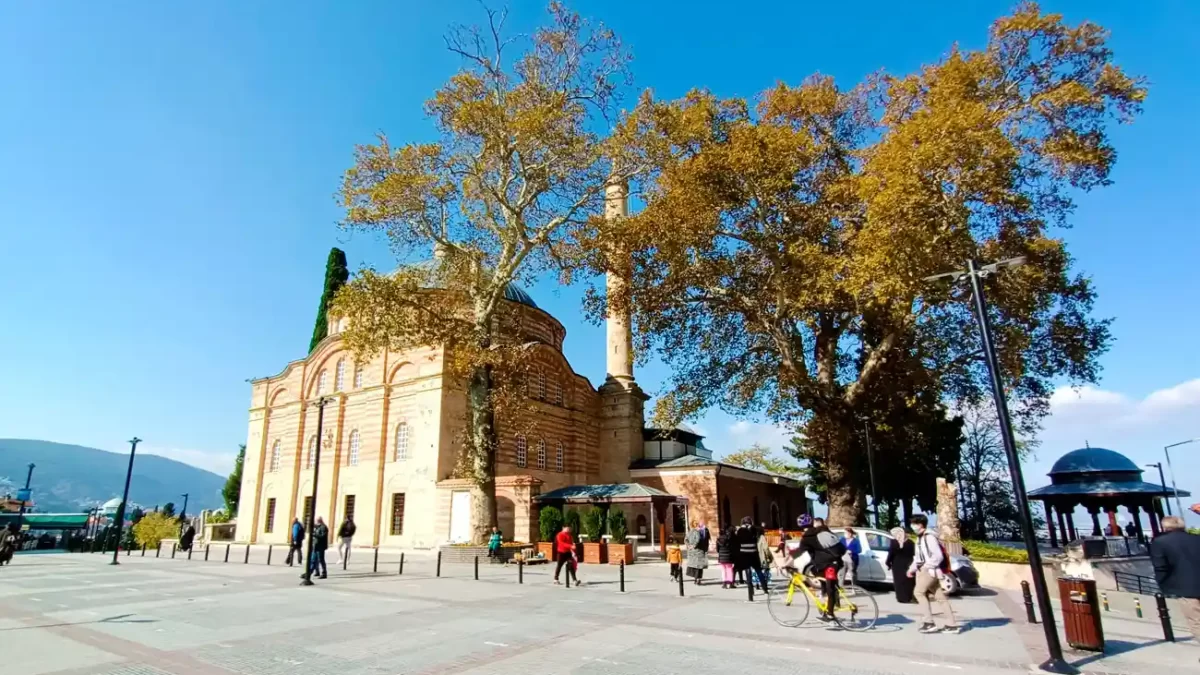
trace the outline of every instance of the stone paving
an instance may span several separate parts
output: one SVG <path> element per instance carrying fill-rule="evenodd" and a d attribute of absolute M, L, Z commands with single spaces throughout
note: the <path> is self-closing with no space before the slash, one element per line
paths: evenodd
<path fill-rule="evenodd" d="M 403 577 L 399 575 L 399 553 L 380 553 L 377 574 L 372 550 L 356 550 L 346 571 L 331 565 L 330 576 L 313 587 L 299 587 L 299 569 L 281 565 L 286 551 L 274 550 L 268 567 L 266 547 L 251 548 L 248 565 L 244 547 L 234 547 L 226 564 L 223 546 L 214 546 L 206 563 L 200 549 L 191 557 L 122 556 L 119 567 L 100 554 L 22 554 L 0 571 L 0 673 L 79 675 L 249 674 L 378 675 L 397 673 L 566 673 L 597 675 L 754 672 L 762 675 L 835 672 L 846 675 L 925 672 L 1012 673 L 1045 658 L 1041 626 L 1026 624 L 1019 594 L 983 592 L 955 600 L 955 611 L 968 630 L 959 636 L 919 634 L 916 606 L 896 604 L 889 593 L 877 595 L 882 617 L 873 632 L 856 634 L 814 626 L 783 628 L 772 621 L 761 593 L 748 603 L 745 591 L 686 584 L 682 599 L 663 564 L 638 564 L 626 568 L 626 592 L 620 592 L 616 566 L 582 566 L 583 588 L 554 587 L 548 566 L 528 566 L 519 585 L 516 567 L 481 564 L 476 582 L 472 565 L 444 564 L 438 579 L 435 558 L 427 553 L 406 553 Z M 1068 658 L 1087 673 L 1199 672 L 1200 651 L 1177 618 L 1178 644 L 1163 643 L 1152 603 L 1141 620 L 1119 607 L 1105 617 L 1109 654 L 1068 653 Z"/>

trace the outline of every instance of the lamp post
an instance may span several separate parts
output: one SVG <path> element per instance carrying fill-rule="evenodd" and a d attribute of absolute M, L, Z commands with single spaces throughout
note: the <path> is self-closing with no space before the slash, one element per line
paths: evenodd
<path fill-rule="evenodd" d="M 1160 477 L 1160 485 L 1162 485 L 1165 494 L 1167 491 L 1167 487 L 1163 473 L 1163 469 L 1161 461 L 1154 463 L 1145 464 L 1146 467 L 1156 467 Z M 1165 503 L 1168 516 L 1172 515 L 1169 499 L 1164 498 L 1164 503 Z"/>
<path fill-rule="evenodd" d="M 28 468 L 27 477 L 24 488 L 20 493 L 21 503 L 19 509 L 17 523 L 19 533 L 23 525 L 23 519 L 26 509 L 26 504 L 29 499 L 30 495 L 31 476 L 35 467 L 35 463 L 29 463 Z"/>
<path fill-rule="evenodd" d="M 1039 666 L 1042 671 L 1056 673 L 1072 673 L 1077 672 L 1064 659 L 1036 537 L 1033 528 L 1028 498 L 1025 490 L 1019 456 L 1017 452 L 1000 370 L 995 352 L 986 300 L 980 280 L 1005 268 L 1024 264 L 1024 257 L 1019 257 L 994 263 L 977 268 L 973 260 L 967 260 L 967 271 L 959 271 L 927 277 L 926 281 L 947 278 L 957 281 L 966 275 L 969 281 L 972 293 L 974 314 L 978 325 L 998 418 L 1003 445 L 1009 466 L 1010 475 L 1021 520 L 1021 527 L 1042 620 L 1043 629 L 1050 658 Z"/>
<path fill-rule="evenodd" d="M 1195 442 L 1200 442 L 1200 438 L 1193 438 L 1164 446 L 1164 452 L 1166 457 L 1168 469 L 1172 479 L 1171 487 L 1175 498 L 1177 509 L 1180 513 L 1182 518 L 1184 511 L 1178 493 L 1172 464 L 1170 459 L 1169 450 L 1171 448 Z"/>
<path fill-rule="evenodd" d="M 317 431 L 313 462 L 313 484 L 311 496 L 312 512 L 304 514 L 306 519 L 307 543 L 307 550 L 304 562 L 305 566 L 304 575 L 301 586 L 314 586 L 312 579 L 312 558 L 315 516 L 319 478 L 319 465 L 320 461 L 323 427 L 323 416 L 324 408 L 331 399 L 323 396 L 312 404 L 318 409 Z"/>
<path fill-rule="evenodd" d="M 877 493 L 873 460 L 873 450 L 869 430 L 869 419 L 864 419 L 864 430 L 867 449 L 873 509 L 874 511 L 874 524 L 875 528 L 879 529 L 879 505 Z"/>
<path fill-rule="evenodd" d="M 135 437 L 129 441 L 131 444 L 131 449 L 124 488 L 122 500 L 118 508 L 116 519 L 117 535 L 114 546 L 112 565 L 119 565 L 118 557 L 120 548 L 120 544 L 123 532 L 123 524 L 128 501 L 129 491 L 137 444 L 143 440 Z"/>

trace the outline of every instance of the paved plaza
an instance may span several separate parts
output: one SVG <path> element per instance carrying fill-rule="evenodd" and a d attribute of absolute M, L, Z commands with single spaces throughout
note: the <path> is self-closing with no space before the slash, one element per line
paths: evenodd
<path fill-rule="evenodd" d="M 409 673 L 577 674 L 581 675 L 735 673 L 763 675 L 806 673 L 1012 673 L 1043 657 L 1040 626 L 1025 623 L 1019 596 L 985 591 L 955 600 L 955 608 L 968 631 L 959 636 L 919 634 L 916 606 L 898 606 L 887 593 L 878 596 L 882 616 L 876 630 L 860 635 L 819 627 L 785 628 L 773 623 L 761 594 L 750 604 L 744 592 L 686 585 L 683 599 L 663 564 L 637 564 L 626 569 L 626 593 L 619 590 L 617 567 L 583 566 L 584 588 L 552 586 L 547 566 L 526 566 L 522 585 L 513 566 L 481 565 L 477 582 L 471 565 L 446 563 L 437 579 L 433 555 L 406 553 L 403 576 L 399 575 L 399 553 L 380 553 L 377 573 L 372 550 L 355 550 L 351 566 L 308 588 L 299 586 L 299 569 L 282 566 L 285 551 L 274 549 L 269 567 L 266 547 L 231 547 L 228 564 L 224 545 L 212 547 L 207 563 L 201 548 L 189 559 L 136 552 L 114 567 L 100 554 L 22 554 L 0 572 L 0 673 L 25 675 L 308 674 L 367 675 Z M 1142 619 L 1136 619 L 1122 597 L 1114 597 L 1113 611 L 1104 617 L 1110 654 L 1069 653 L 1070 660 L 1087 673 L 1199 672 L 1200 651 L 1177 618 L 1179 643 L 1163 643 L 1151 600 Z"/>

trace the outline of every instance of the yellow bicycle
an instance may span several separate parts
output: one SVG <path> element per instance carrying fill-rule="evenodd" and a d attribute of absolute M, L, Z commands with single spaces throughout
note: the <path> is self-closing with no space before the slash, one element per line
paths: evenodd
<path fill-rule="evenodd" d="M 832 604 L 821 590 L 820 579 L 795 572 L 791 578 L 786 589 L 767 594 L 768 609 L 773 619 L 784 627 L 798 627 L 807 620 L 814 603 L 822 617 L 827 617 L 843 629 L 858 632 L 870 630 L 878 620 L 878 606 L 872 595 L 854 584 L 838 584 L 836 596 Z"/>

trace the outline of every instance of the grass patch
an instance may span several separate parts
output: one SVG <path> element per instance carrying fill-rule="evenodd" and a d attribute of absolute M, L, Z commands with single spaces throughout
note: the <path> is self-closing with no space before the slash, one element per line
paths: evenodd
<path fill-rule="evenodd" d="M 971 540 L 965 540 L 961 542 L 965 550 L 973 561 L 1025 564 L 1029 562 L 1028 552 L 1023 549 L 1016 549 L 986 542 Z"/>

